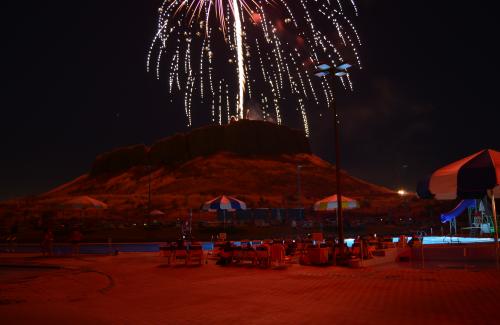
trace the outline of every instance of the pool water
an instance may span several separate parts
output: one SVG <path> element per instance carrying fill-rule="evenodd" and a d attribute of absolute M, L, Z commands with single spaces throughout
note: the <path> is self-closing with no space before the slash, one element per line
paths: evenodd
<path fill-rule="evenodd" d="M 462 244 L 483 243 L 493 243 L 495 239 L 491 238 L 475 238 L 467 237 L 447 236 L 428 236 L 423 238 L 423 245 L 444 244 Z M 399 238 L 393 238 L 393 242 L 399 242 Z"/>
<path fill-rule="evenodd" d="M 152 243 L 115 243 L 111 244 L 103 243 L 96 243 L 80 244 L 80 254 L 109 254 L 116 251 L 123 252 L 158 252 L 160 246 L 165 243 L 154 242 Z M 447 244 L 460 244 L 483 243 L 494 243 L 494 238 L 478 238 L 447 236 L 429 236 L 424 238 L 423 243 L 424 245 Z M 41 252 L 40 245 L 36 244 L 21 244 L 16 247 L 15 251 L 19 253 L 32 253 Z M 64 255 L 71 254 L 72 248 L 70 244 L 57 244 L 53 246 L 53 253 L 56 255 Z M 214 244 L 211 242 L 202 242 L 202 247 L 205 251 L 213 249 Z M 348 247 L 352 247 L 354 242 L 354 238 L 349 238 L 344 240 Z M 0 251 L 7 251 L 7 246 L 2 244 L 0 247 Z M 394 237 L 392 242 L 396 243 L 399 242 L 399 237 Z M 256 245 L 261 243 L 261 241 L 253 241 L 252 244 Z M 239 246 L 242 242 L 236 241 L 232 243 Z"/>

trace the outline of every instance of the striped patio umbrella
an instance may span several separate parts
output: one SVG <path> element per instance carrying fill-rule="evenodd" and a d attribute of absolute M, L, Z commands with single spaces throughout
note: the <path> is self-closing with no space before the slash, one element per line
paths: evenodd
<path fill-rule="evenodd" d="M 214 199 L 208 201 L 203 204 L 202 210 L 214 212 L 223 211 L 224 225 L 224 229 L 226 229 L 226 211 L 246 210 L 246 203 L 229 196 L 222 195 Z"/>
<path fill-rule="evenodd" d="M 108 208 L 108 205 L 105 203 L 89 196 L 77 196 L 67 200 L 60 204 L 60 207 L 65 210 L 80 210 L 80 216 L 83 217 L 85 216 L 85 210 L 103 210 Z M 64 219 L 64 212 L 63 217 Z"/>
<path fill-rule="evenodd" d="M 491 195 L 492 190 L 496 197 L 500 197 L 500 152 L 488 149 L 476 153 L 438 169 L 434 172 L 425 180 L 419 183 L 417 190 L 419 197 L 424 198 L 434 198 L 438 200 L 469 199 L 478 199 L 482 198 L 487 194 Z"/>
<path fill-rule="evenodd" d="M 486 149 L 438 169 L 427 179 L 419 183 L 417 190 L 419 197 L 424 198 L 434 198 L 439 200 L 468 199 L 479 199 L 487 195 L 491 198 L 491 202 L 494 227 L 494 234 L 496 246 L 496 256 L 497 268 L 499 268 L 499 254 L 498 227 L 495 201 L 495 197 L 500 197 L 500 152 L 490 149 Z"/>
<path fill-rule="evenodd" d="M 203 204 L 202 210 L 214 212 L 222 210 L 227 211 L 246 210 L 246 206 L 245 202 L 239 200 L 229 196 L 223 195 L 208 201 Z"/>
<path fill-rule="evenodd" d="M 337 209 L 338 207 L 338 199 L 336 194 L 331 196 L 330 196 L 318 201 L 314 204 L 314 210 L 317 211 L 332 211 Z M 348 197 L 344 196 L 342 196 L 342 208 L 345 209 L 350 209 L 359 208 L 359 205 L 357 201 Z"/>

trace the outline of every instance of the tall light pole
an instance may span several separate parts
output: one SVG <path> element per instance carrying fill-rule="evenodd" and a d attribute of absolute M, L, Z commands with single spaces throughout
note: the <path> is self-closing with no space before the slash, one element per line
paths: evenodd
<path fill-rule="evenodd" d="M 148 177 L 148 215 L 151 211 L 151 177 L 152 165 L 150 164 L 147 165 Z"/>
<path fill-rule="evenodd" d="M 343 219 L 342 203 L 341 160 L 339 132 L 339 120 L 335 103 L 332 103 L 334 116 L 335 155 L 336 173 L 336 181 L 337 203 L 337 224 L 340 249 L 340 254 L 343 255 L 344 251 L 344 246 L 345 238 L 344 240 Z M 340 65 L 332 68 L 332 67 L 326 64 L 322 64 L 316 67 L 319 71 L 315 75 L 321 78 L 328 76 L 331 70 L 334 70 L 334 76 L 341 77 L 347 75 L 347 69 L 352 66 L 348 63 L 344 63 Z"/>
<path fill-rule="evenodd" d="M 499 244 L 498 229 L 497 214 L 496 207 L 494 190 L 492 188 L 491 190 L 491 197 L 492 211 L 494 227 L 494 231 L 495 249 L 495 254 L 496 266 L 498 270 L 500 268 L 499 259 Z"/>
<path fill-rule="evenodd" d="M 302 165 L 297 165 L 297 197 L 299 205 L 299 208 L 302 208 L 301 199 L 301 180 L 300 171 L 302 167 Z"/>

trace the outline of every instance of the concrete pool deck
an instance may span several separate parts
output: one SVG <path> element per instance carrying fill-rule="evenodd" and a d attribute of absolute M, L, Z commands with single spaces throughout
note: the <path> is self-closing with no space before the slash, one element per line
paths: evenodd
<path fill-rule="evenodd" d="M 285 269 L 261 269 L 244 266 L 219 267 L 212 261 L 201 266 L 168 266 L 163 258 L 154 253 L 124 253 L 117 256 L 83 256 L 79 258 L 44 258 L 31 254 L 0 254 L 0 264 L 7 267 L 0 267 L 0 314 L 3 324 L 63 323 L 80 324 L 205 324 L 232 323 L 255 324 L 366 324 L 374 323 L 393 324 L 497 324 L 500 305 L 500 272 L 491 268 L 478 268 L 460 269 L 441 267 L 426 269 L 411 268 L 408 264 L 393 264 L 355 269 L 336 267 L 313 267 L 294 264 Z M 23 263 L 57 265 L 62 269 L 40 268 L 23 268 Z"/>

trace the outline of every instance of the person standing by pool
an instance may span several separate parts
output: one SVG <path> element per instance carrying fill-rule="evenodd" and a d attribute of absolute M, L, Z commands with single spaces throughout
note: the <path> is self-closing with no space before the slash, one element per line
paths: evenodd
<path fill-rule="evenodd" d="M 9 235 L 6 239 L 8 244 L 7 252 L 15 252 L 17 240 L 18 226 L 17 222 L 11 226 Z"/>
<path fill-rule="evenodd" d="M 54 236 L 52 230 L 48 227 L 44 232 L 42 241 L 41 245 L 42 251 L 43 256 L 52 256 L 53 250 L 52 251 L 53 247 Z"/>
<path fill-rule="evenodd" d="M 408 246 L 413 248 L 414 247 L 420 247 L 422 244 L 422 242 L 420 238 L 417 234 L 413 234 L 411 239 L 408 242 Z"/>
<path fill-rule="evenodd" d="M 83 238 L 83 236 L 79 229 L 75 227 L 72 232 L 70 238 L 70 239 L 72 246 L 72 251 L 74 256 L 79 256 L 80 254 L 80 244 Z"/>
<path fill-rule="evenodd" d="M 271 247 L 271 262 L 275 264 L 277 266 L 281 266 L 284 262 L 285 254 L 285 250 L 281 240 L 273 240 L 273 243 Z"/>

